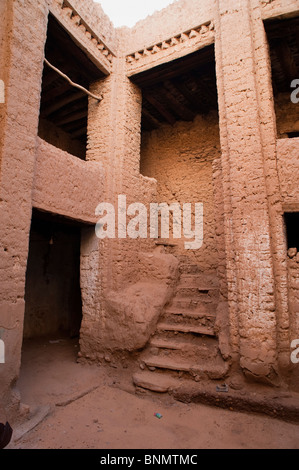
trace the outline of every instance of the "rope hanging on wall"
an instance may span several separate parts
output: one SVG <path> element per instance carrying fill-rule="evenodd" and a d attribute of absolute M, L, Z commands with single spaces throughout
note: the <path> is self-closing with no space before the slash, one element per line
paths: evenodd
<path fill-rule="evenodd" d="M 61 76 L 68 81 L 70 85 L 74 87 L 79 89 L 94 99 L 100 102 L 103 98 L 103 96 L 99 96 L 95 95 L 88 90 L 82 86 L 73 82 L 69 77 L 54 66 L 45 58 L 44 61 L 49 67 L 55 71 Z"/>

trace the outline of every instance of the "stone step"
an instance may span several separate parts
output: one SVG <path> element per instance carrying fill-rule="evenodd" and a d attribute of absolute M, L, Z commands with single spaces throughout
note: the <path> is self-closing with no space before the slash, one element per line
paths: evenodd
<path fill-rule="evenodd" d="M 169 307 L 177 309 L 190 310 L 202 310 L 210 314 L 214 313 L 216 312 L 217 304 L 216 300 L 207 295 L 203 296 L 200 298 L 195 298 L 183 297 L 177 294 L 173 299 L 171 304 Z"/>
<path fill-rule="evenodd" d="M 138 372 L 133 375 L 133 383 L 136 385 L 134 386 L 160 393 L 166 393 L 172 389 L 176 388 L 180 384 L 180 380 L 178 378 L 174 378 L 162 373 L 163 374 L 156 372 L 154 373 L 146 371 L 141 371 L 143 372 Z"/>
<path fill-rule="evenodd" d="M 228 373 L 228 364 L 223 361 L 220 357 L 210 360 L 201 360 L 199 359 L 195 362 L 191 360 L 185 360 L 181 358 L 153 356 L 149 356 L 142 359 L 146 366 L 153 369 L 152 372 L 156 372 L 155 368 L 170 371 L 174 371 L 186 373 L 191 376 L 200 379 L 207 377 L 214 380 L 222 378 Z"/>
<path fill-rule="evenodd" d="M 196 319 L 203 318 L 208 318 L 215 319 L 216 315 L 206 310 L 208 309 L 203 309 L 197 310 L 199 309 L 182 308 L 170 306 L 165 309 L 165 314 L 169 315 L 180 316 L 188 318 Z"/>
<path fill-rule="evenodd" d="M 219 282 L 217 277 L 216 276 L 201 274 L 181 274 L 178 287 L 196 287 L 200 288 L 202 286 L 208 286 L 214 288 L 219 288 Z"/>
<path fill-rule="evenodd" d="M 179 272 L 182 274 L 197 274 L 204 273 L 204 270 L 199 266 L 200 265 L 181 262 L 179 268 Z"/>
<path fill-rule="evenodd" d="M 157 328 L 158 331 L 172 331 L 174 332 L 193 333 L 202 335 L 215 336 L 215 332 L 212 328 L 208 328 L 204 326 L 198 325 L 189 325 L 178 323 L 174 323 L 163 321 L 165 322 L 162 322 L 158 323 Z"/>
<path fill-rule="evenodd" d="M 155 350 L 157 355 L 163 355 L 175 353 L 179 352 L 181 356 L 203 358 L 203 357 L 208 358 L 216 357 L 218 353 L 218 343 L 216 339 L 211 337 L 201 338 L 195 338 L 196 342 L 191 340 L 187 341 L 183 336 L 183 338 L 173 337 L 164 337 L 154 336 L 150 342 L 150 351 L 153 355 L 153 350 Z"/>
<path fill-rule="evenodd" d="M 180 310 L 176 311 L 170 310 L 167 309 L 164 313 L 161 319 L 162 322 L 170 322 L 176 324 L 181 324 L 206 327 L 213 328 L 215 323 L 216 315 L 204 314 L 195 310 L 184 311 Z"/>
<path fill-rule="evenodd" d="M 212 286 L 208 285 L 203 285 L 195 287 L 189 286 L 182 286 L 178 285 L 176 289 L 176 295 L 180 296 L 181 297 L 197 298 L 204 295 L 214 296 L 214 297 L 218 295 L 219 293 L 219 288 L 217 287 Z"/>

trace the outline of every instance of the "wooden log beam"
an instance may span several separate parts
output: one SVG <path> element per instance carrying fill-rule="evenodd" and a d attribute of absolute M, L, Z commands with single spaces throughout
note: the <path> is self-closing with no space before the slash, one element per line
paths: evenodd
<path fill-rule="evenodd" d="M 158 111 L 160 115 L 164 117 L 167 122 L 171 125 L 172 125 L 176 122 L 176 118 L 166 108 L 161 102 L 162 101 L 157 100 L 153 94 L 148 91 L 147 91 L 143 93 L 144 100 L 145 99 Z"/>
<path fill-rule="evenodd" d="M 150 113 L 147 109 L 143 108 L 142 110 L 142 114 L 146 119 L 148 123 L 151 127 L 152 129 L 156 129 L 160 126 L 160 122 L 153 116 Z"/>
<path fill-rule="evenodd" d="M 56 122 L 57 125 L 60 126 L 77 121 L 83 118 L 87 117 L 87 110 L 85 110 L 77 113 L 73 113 L 71 114 L 67 117 L 61 119 L 57 119 Z"/>
<path fill-rule="evenodd" d="M 50 106 L 45 107 L 44 111 L 43 112 L 43 116 L 47 117 L 65 107 L 66 106 L 79 100 L 84 96 L 85 96 L 83 92 L 79 91 L 66 96 L 58 98 L 55 103 Z"/>
<path fill-rule="evenodd" d="M 165 85 L 160 89 L 160 93 L 163 94 L 163 99 L 172 110 L 177 114 L 180 119 L 187 121 L 192 121 L 195 117 L 196 114 L 193 111 L 178 100 L 169 92 L 167 88 L 167 83 L 166 86 Z"/>

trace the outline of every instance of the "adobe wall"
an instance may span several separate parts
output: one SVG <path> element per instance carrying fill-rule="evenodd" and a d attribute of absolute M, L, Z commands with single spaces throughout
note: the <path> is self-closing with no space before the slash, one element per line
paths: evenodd
<path fill-rule="evenodd" d="M 197 250 L 186 250 L 184 245 L 186 241 L 184 237 L 180 239 L 172 239 L 172 227 L 170 231 L 171 242 L 177 245 L 172 251 L 174 255 L 195 264 L 199 264 L 205 272 L 211 271 L 216 273 L 219 263 L 215 231 L 215 209 L 213 175 L 213 161 L 220 156 L 219 126 L 217 113 L 211 113 L 206 116 L 197 116 L 193 122 L 178 122 L 174 126 L 164 125 L 159 129 L 151 132 L 144 132 L 142 137 L 141 158 L 141 174 L 157 179 L 157 186 L 158 202 L 171 204 L 173 202 L 179 203 L 182 209 L 184 203 L 191 203 L 193 208 L 195 203 L 203 203 L 204 207 L 203 246 Z"/>
<path fill-rule="evenodd" d="M 281 194 L 282 200 L 284 205 L 284 209 L 295 210 L 299 211 L 299 189 L 298 185 L 299 169 L 299 153 L 298 148 L 299 138 L 294 138 L 290 139 L 277 139 L 277 160 Z"/>
<path fill-rule="evenodd" d="M 76 3 L 77 11 L 72 5 L 71 14 L 69 8 L 62 8 L 62 1 L 37 0 L 24 2 L 19 0 L 1 2 L 1 21 L 6 20 L 0 36 L 1 79 L 5 80 L 6 102 L 0 108 L 1 115 L 0 124 L 1 145 L 0 150 L 0 198 L 1 202 L 0 211 L 1 226 L 0 231 L 0 287 L 1 336 L 5 343 L 5 364 L 1 364 L 0 377 L 0 392 L 2 403 L 6 408 L 7 416 L 18 408 L 20 398 L 16 386 L 20 368 L 24 321 L 25 302 L 24 297 L 32 207 L 58 214 L 89 224 L 96 221 L 94 211 L 102 190 L 104 170 L 97 162 L 85 162 L 42 141 L 38 136 L 39 114 L 43 63 L 49 10 L 57 16 L 86 53 L 107 74 L 111 65 L 113 54 L 112 48 L 116 50 L 115 33 L 110 21 L 103 15 L 98 23 L 94 18 L 101 10 L 91 2 L 69 2 L 69 6 Z M 86 246 L 86 241 L 95 240 L 94 230 L 86 226 L 81 248 L 83 265 L 86 258 L 90 264 L 90 253 Z M 90 279 L 85 277 L 82 270 L 82 292 L 88 291 Z M 90 22 L 95 30 L 96 39 L 90 33 L 91 27 L 85 28 L 83 22 Z M 103 43 L 103 34 L 109 44 L 107 48 Z M 96 273 L 100 270 L 98 263 L 94 268 Z M 77 23 L 80 16 L 83 23 Z"/>
<path fill-rule="evenodd" d="M 136 25 L 135 29 L 121 28 L 118 32 L 118 58 L 113 61 L 111 76 L 94 84 L 92 88 L 94 93 L 102 93 L 105 97 L 99 110 L 91 101 L 88 132 L 89 136 L 87 159 L 100 162 L 106 170 L 106 177 L 104 191 L 104 201 L 116 204 L 118 194 L 127 195 L 127 205 L 138 201 L 149 207 L 150 202 L 161 202 L 156 180 L 140 173 L 141 121 L 141 109 L 142 101 L 141 90 L 125 75 L 133 73 L 126 56 L 140 47 L 152 45 L 166 35 L 178 34 L 210 20 L 211 3 L 207 2 L 199 7 L 198 2 L 180 1 Z M 103 351 L 132 350 L 143 347 L 153 331 L 159 315 L 166 301 L 170 299 L 171 292 L 177 277 L 176 273 L 178 261 L 176 257 L 161 253 L 152 240 L 133 240 L 127 237 L 126 239 L 104 240 L 100 241 L 99 262 L 102 267 L 99 280 L 94 280 L 94 286 L 98 285 L 102 296 L 96 307 L 90 308 L 90 312 L 83 317 L 80 342 L 82 358 L 103 358 Z M 95 259 L 96 253 L 92 248 L 92 244 L 88 244 Z M 210 33 L 204 37 L 210 42 Z M 175 49 L 172 59 L 177 56 Z M 94 336 L 99 339 L 95 343 Z M 194 17 L 194 11 L 199 14 Z M 163 29 L 158 26 L 163 23 Z"/>
<path fill-rule="evenodd" d="M 85 243 L 93 263 L 99 263 L 101 270 L 97 279 L 93 278 L 92 290 L 98 289 L 99 295 L 95 303 L 88 302 L 89 306 L 83 317 L 80 342 L 80 354 L 83 360 L 102 360 L 110 351 L 114 353 L 132 351 L 144 347 L 155 327 L 160 312 L 170 295 L 171 285 L 175 278 L 176 260 L 156 253 L 150 253 L 154 248 L 152 241 L 147 239 L 137 240 L 127 238 L 119 238 L 116 230 L 116 239 L 104 239 L 99 242 L 99 251 L 95 249 L 96 241 Z M 101 163 L 105 169 L 105 180 L 104 191 L 100 202 L 112 203 L 116 209 L 116 225 L 118 218 L 117 203 L 119 194 L 127 197 L 127 207 L 131 203 L 139 202 L 146 205 L 156 200 L 156 184 L 154 180 L 142 176 L 139 171 L 140 162 L 141 93 L 125 75 L 126 65 L 125 58 L 114 59 L 112 76 L 93 84 L 93 93 L 102 93 L 105 97 L 99 108 L 95 103 L 90 103 L 88 130 L 89 137 L 87 159 Z M 87 276 L 86 258 L 82 267 Z"/>
<path fill-rule="evenodd" d="M 1 366 L 0 392 L 3 402 L 13 404 L 16 397 L 12 393 L 12 389 L 15 385 L 20 366 L 24 307 L 24 293 L 31 214 L 31 201 L 36 143 L 43 59 L 43 49 L 46 31 L 46 15 L 47 9 L 44 1 L 30 1 L 25 4 L 21 1 L 7 2 L 8 12 L 13 19 L 13 29 L 7 39 L 5 46 L 9 51 L 10 58 L 9 67 L 9 75 L 6 79 L 6 121 L 5 133 L 1 153 L 1 181 L 0 196 L 1 200 L 0 215 L 1 225 L 0 229 L 1 249 L 0 253 L 1 265 L 0 277 L 1 293 L 0 300 L 1 322 L 4 328 L 14 328 L 10 330 L 5 329 L 2 338 L 5 343 L 6 363 Z M 24 37 L 24 23 L 27 33 Z"/>
<path fill-rule="evenodd" d="M 123 30 L 126 37 L 126 41 L 120 43 L 120 47 L 126 53 L 130 53 L 166 40 L 183 32 L 191 29 L 207 22 L 214 18 L 215 14 L 215 4 L 208 0 L 201 0 L 199 3 L 198 0 L 177 0 L 165 8 L 152 14 L 145 19 L 137 22 L 135 26 L 128 30 L 128 28 L 120 28 L 119 31 Z"/>
<path fill-rule="evenodd" d="M 5 106 L 0 105 L 0 182 L 0 254 L 1 318 L 7 361 L 0 370 L 0 394 L 8 408 L 17 406 L 19 398 L 15 388 L 19 372 L 23 332 L 25 283 L 32 206 L 88 223 L 95 223 L 94 207 L 101 202 L 117 203 L 117 195 L 127 195 L 127 202 L 159 202 L 170 195 L 163 173 L 158 170 L 157 153 L 163 151 L 159 164 L 169 172 L 170 164 L 180 151 L 178 166 L 174 168 L 173 180 L 181 198 L 196 194 L 196 198 L 206 201 L 208 223 L 205 249 L 197 254 L 208 269 L 219 263 L 223 286 L 229 307 L 229 318 L 225 326 L 230 348 L 229 354 L 248 378 L 278 385 L 290 367 L 290 325 L 294 318 L 289 315 L 290 299 L 298 297 L 288 277 L 296 262 L 287 260 L 282 207 L 286 203 L 298 204 L 298 189 L 291 177 L 297 169 L 297 139 L 277 139 L 267 40 L 262 19 L 298 9 L 297 1 L 219 0 L 181 0 L 138 24 L 131 31 L 124 27 L 116 33 L 108 19 L 92 1 L 69 0 L 69 8 L 60 0 L 21 0 L 1 2 L 0 13 L 6 7 L 7 28 L 10 32 L 5 41 L 0 37 L 0 65 L 7 64 L 4 72 L 7 94 Z M 170 297 L 177 278 L 178 260 L 155 246 L 152 240 L 98 239 L 93 227 L 87 226 L 82 230 L 81 253 L 81 277 L 83 317 L 80 339 L 80 354 L 82 359 L 102 361 L 109 352 L 135 351 L 143 347 L 154 329 L 161 310 Z M 104 94 L 104 100 L 99 104 L 89 99 L 87 162 L 82 161 L 38 139 L 39 109 L 48 8 L 107 76 L 91 86 L 93 92 Z M 220 128 L 215 118 L 196 118 L 193 124 L 177 123 L 176 128 L 187 132 L 174 135 L 170 127 L 160 128 L 142 141 L 142 164 L 150 177 L 140 174 L 141 122 L 142 91 L 127 77 L 141 68 L 176 58 L 212 43 L 215 39 Z M 153 46 L 200 25 L 205 26 L 197 36 L 166 50 L 158 47 L 140 61 L 140 50 Z M 177 171 L 183 171 L 190 184 L 187 189 L 177 178 Z M 198 177 L 194 182 L 185 163 L 188 158 Z M 198 165 L 198 148 L 204 150 L 204 157 Z M 285 155 L 290 155 L 291 165 L 285 165 Z"/>
<path fill-rule="evenodd" d="M 289 349 L 287 301 L 287 273 L 282 218 L 282 210 L 276 166 L 276 143 L 275 120 L 270 79 L 270 65 L 265 34 L 262 21 L 262 12 L 259 2 L 253 0 L 236 4 L 236 2 L 218 2 L 219 11 L 216 26 L 216 58 L 218 82 L 222 155 L 222 168 L 224 184 L 225 231 L 228 274 L 231 329 L 237 328 L 239 332 L 238 339 L 232 338 L 232 345 L 239 351 L 241 367 L 248 377 L 273 382 L 279 377 L 279 368 L 289 367 Z"/>

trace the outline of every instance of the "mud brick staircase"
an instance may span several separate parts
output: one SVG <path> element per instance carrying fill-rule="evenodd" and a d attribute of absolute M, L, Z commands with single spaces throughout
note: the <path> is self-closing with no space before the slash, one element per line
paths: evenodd
<path fill-rule="evenodd" d="M 219 298 L 218 278 L 214 275 L 204 275 L 198 265 L 180 264 L 180 279 L 171 304 L 166 306 L 160 319 L 155 333 L 140 357 L 140 370 L 133 377 L 133 381 L 137 389 L 145 389 L 157 392 L 166 392 L 178 387 L 185 380 L 194 380 L 198 382 L 204 380 L 222 380 L 228 372 L 228 364 L 222 359 L 219 349 L 215 329 L 216 311 Z"/>

